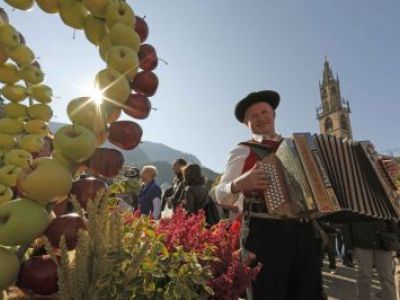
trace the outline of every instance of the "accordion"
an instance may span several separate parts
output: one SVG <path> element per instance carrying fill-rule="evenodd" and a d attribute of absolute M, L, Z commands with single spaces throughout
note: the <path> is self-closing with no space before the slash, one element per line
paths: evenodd
<path fill-rule="evenodd" d="M 373 146 L 369 141 L 356 142 L 329 135 L 313 135 L 306 133 L 297 133 L 282 142 L 276 153 L 267 155 L 258 165 L 265 170 L 270 183 L 268 188 L 264 193 L 265 205 L 269 215 L 277 215 L 285 217 L 315 217 L 322 218 L 332 221 L 342 222 L 369 219 L 399 220 L 400 214 L 400 197 L 395 183 L 384 166 Z"/>

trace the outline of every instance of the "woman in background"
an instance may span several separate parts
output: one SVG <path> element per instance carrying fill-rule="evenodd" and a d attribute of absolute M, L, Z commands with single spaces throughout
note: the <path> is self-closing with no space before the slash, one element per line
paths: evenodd
<path fill-rule="evenodd" d="M 194 213 L 203 208 L 206 203 L 207 195 L 207 189 L 205 183 L 205 179 L 202 174 L 200 166 L 196 164 L 189 164 L 183 168 L 182 173 L 185 187 L 184 188 L 183 207 L 190 213 Z"/>

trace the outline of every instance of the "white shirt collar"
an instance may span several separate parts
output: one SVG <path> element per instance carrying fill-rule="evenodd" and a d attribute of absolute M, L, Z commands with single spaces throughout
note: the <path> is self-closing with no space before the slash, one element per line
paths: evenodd
<path fill-rule="evenodd" d="M 276 133 L 273 137 L 268 136 L 259 134 L 253 134 L 252 136 L 253 140 L 254 140 L 261 143 L 263 140 L 267 140 L 278 141 L 282 140 L 282 136 L 280 134 Z"/>

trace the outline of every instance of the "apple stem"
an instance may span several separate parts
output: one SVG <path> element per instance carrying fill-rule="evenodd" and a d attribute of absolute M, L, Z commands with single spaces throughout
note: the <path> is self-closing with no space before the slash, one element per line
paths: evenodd
<path fill-rule="evenodd" d="M 74 41 L 76 38 L 76 31 L 74 28 L 73 33 L 73 37 L 72 37 Z"/>
<path fill-rule="evenodd" d="M 28 166 L 29 166 L 31 170 L 35 170 L 34 169 L 31 163 L 31 160 L 28 159 L 27 162 L 28 162 Z"/>
<path fill-rule="evenodd" d="M 158 58 L 158 60 L 162 62 L 167 65 L 168 65 L 168 62 L 165 60 L 161 58 Z"/>
<path fill-rule="evenodd" d="M 143 17 L 143 21 L 146 17 L 146 16 L 145 14 Z"/>
<path fill-rule="evenodd" d="M 10 216 L 11 215 L 7 214 L 5 215 L 0 215 L 0 224 L 4 224 L 9 220 Z"/>
<path fill-rule="evenodd" d="M 152 107 L 151 110 L 157 111 L 158 109 L 156 107 Z"/>

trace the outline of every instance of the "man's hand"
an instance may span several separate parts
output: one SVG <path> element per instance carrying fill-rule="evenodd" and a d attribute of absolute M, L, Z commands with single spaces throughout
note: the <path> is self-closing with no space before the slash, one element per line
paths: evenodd
<path fill-rule="evenodd" d="M 392 158 L 388 157 L 382 157 L 382 162 L 389 173 L 392 177 L 393 178 L 394 178 L 398 175 L 400 168 L 400 166 L 398 162 Z"/>
<path fill-rule="evenodd" d="M 269 182 L 267 179 L 265 171 L 261 169 L 255 164 L 252 168 L 243 174 L 232 182 L 231 189 L 232 193 L 237 193 L 246 191 L 259 190 L 263 190 L 267 189 Z"/>

